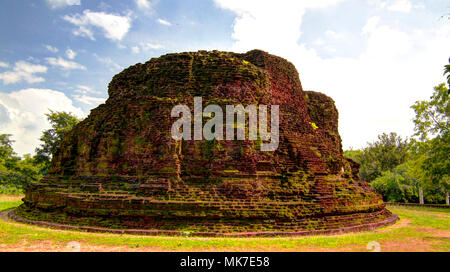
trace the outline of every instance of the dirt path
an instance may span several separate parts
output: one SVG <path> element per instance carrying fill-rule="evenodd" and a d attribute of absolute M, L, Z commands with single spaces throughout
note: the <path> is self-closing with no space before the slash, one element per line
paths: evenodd
<path fill-rule="evenodd" d="M 25 196 L 21 195 L 6 195 L 0 194 L 0 202 L 13 201 L 18 201 L 20 200 Z"/>
<path fill-rule="evenodd" d="M 96 234 L 73 231 L 63 231 L 19 223 L 4 217 L 0 219 L 0 252 L 70 252 L 74 251 L 89 252 L 150 252 L 185 251 L 206 252 L 241 251 L 308 252 L 350 252 L 354 251 L 361 252 L 366 252 L 378 249 L 383 252 L 403 252 L 450 251 L 450 231 L 412 224 L 412 218 L 404 217 L 394 225 L 368 232 L 354 233 L 316 237 L 325 243 L 314 243 L 308 244 L 308 239 L 315 241 L 315 237 L 285 238 L 281 239 L 273 238 L 273 243 L 267 240 L 272 238 L 263 238 L 264 243 L 259 244 L 258 240 L 251 243 L 227 243 L 231 245 L 215 247 L 214 243 L 204 246 L 201 241 L 208 241 L 208 238 L 154 237 L 150 239 L 156 239 L 155 246 L 142 246 L 141 240 L 148 245 L 148 236 L 124 235 L 105 234 L 101 233 Z M 431 215 L 436 217 L 448 219 L 449 215 L 436 212 L 420 211 L 412 211 L 417 214 Z M 372 241 L 372 247 L 368 247 L 367 241 L 369 236 L 380 237 L 380 242 Z M 10 239 L 2 240 L 1 235 L 8 235 L 17 236 L 18 240 Z M 71 242 L 65 239 L 72 236 L 78 241 Z M 195 242 L 196 246 L 185 246 L 190 243 Z M 340 245 L 335 241 L 345 241 Z M 120 241 L 115 246 L 114 240 Z M 17 200 L 18 197 L 9 199 Z M 414 235 L 408 236 L 410 232 Z M 135 241 L 131 243 L 128 239 Z M 246 241 L 243 237 L 241 241 Z"/>
<path fill-rule="evenodd" d="M 60 242 L 52 240 L 30 240 L 24 239 L 14 244 L 0 244 L 0 252 L 92 252 L 157 252 L 180 251 L 212 252 L 223 251 L 245 251 L 249 250 L 245 248 L 233 247 L 228 249 L 206 248 L 200 248 L 189 250 L 182 248 L 179 250 L 169 250 L 166 248 L 142 246 L 121 246 L 94 244 L 87 241 L 71 242 Z M 385 252 L 401 252 L 405 251 L 412 252 L 417 252 L 434 251 L 434 248 L 439 239 L 445 238 L 449 239 L 450 235 L 450 231 L 443 231 L 430 228 L 419 228 L 416 230 L 428 234 L 429 237 L 421 239 L 417 238 L 398 241 L 384 241 L 379 243 L 379 250 Z M 286 248 L 281 248 L 276 246 L 270 247 L 265 246 L 253 248 L 250 251 L 299 252 L 334 252 L 338 251 L 343 252 L 367 252 L 377 248 L 368 249 L 366 244 L 353 244 L 337 247 L 320 247 L 308 245 L 299 245 L 298 247 Z M 370 233 L 386 233 L 401 228 L 410 227 L 410 219 L 402 219 L 395 225 L 382 229 Z M 8 220 L 7 222 L 16 226 L 24 227 L 31 230 L 42 230 L 54 232 L 58 232 L 58 230 L 47 229 L 39 227 L 19 224 Z M 367 235 L 368 233 L 364 233 L 347 234 L 330 236 L 329 239 L 353 235 Z M 108 237 L 110 234 L 97 234 L 95 235 Z M 67 233 L 78 233 L 70 231 L 63 231 Z"/>

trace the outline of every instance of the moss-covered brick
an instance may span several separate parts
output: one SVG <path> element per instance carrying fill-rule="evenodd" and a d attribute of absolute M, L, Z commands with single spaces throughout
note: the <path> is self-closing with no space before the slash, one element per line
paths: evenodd
<path fill-rule="evenodd" d="M 286 60 L 259 50 L 253 50 L 243 54 L 215 51 L 205 51 L 170 54 L 131 66 L 115 76 L 108 87 L 109 98 L 65 136 L 59 151 L 55 154 L 49 174 L 41 181 L 32 185 L 27 189 L 23 204 L 15 213 L 23 218 L 36 221 L 48 221 L 67 224 L 113 228 L 172 230 L 218 234 L 224 233 L 280 231 L 293 233 L 305 230 L 325 230 L 379 223 L 391 216 L 380 197 L 358 174 L 359 164 L 343 157 L 341 141 L 338 130 L 338 112 L 332 99 L 321 93 L 303 90 L 298 73 L 293 65 Z M 275 152 L 260 152 L 261 141 L 174 141 L 169 134 L 174 119 L 170 117 L 171 108 L 179 103 L 186 104 L 192 109 L 194 96 L 202 96 L 204 105 L 215 104 L 224 107 L 231 104 L 280 105 L 280 146 Z"/>

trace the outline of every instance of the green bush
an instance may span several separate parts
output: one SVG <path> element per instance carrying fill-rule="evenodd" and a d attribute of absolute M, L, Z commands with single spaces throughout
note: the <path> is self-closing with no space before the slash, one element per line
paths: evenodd
<path fill-rule="evenodd" d="M 13 151 L 12 144 L 11 135 L 5 134 L 0 134 L 0 194 L 22 194 L 24 188 L 33 182 L 42 178 L 41 172 L 42 166 L 36 162 L 36 160 L 28 154 L 21 158 Z"/>
<path fill-rule="evenodd" d="M 419 189 L 421 185 L 424 190 L 424 197 L 425 203 L 432 204 L 445 204 L 445 192 L 444 188 L 435 185 L 431 183 L 426 183 L 421 180 L 423 177 L 420 173 L 420 160 L 410 161 L 399 166 L 390 171 L 383 172 L 382 175 L 374 180 L 370 185 L 374 188 L 383 196 L 383 200 L 389 202 L 419 203 Z"/>

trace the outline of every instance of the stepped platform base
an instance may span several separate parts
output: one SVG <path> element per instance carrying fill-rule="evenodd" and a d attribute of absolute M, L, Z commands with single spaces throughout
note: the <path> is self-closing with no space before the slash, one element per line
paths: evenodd
<path fill-rule="evenodd" d="M 13 214 L 18 220 L 51 226 L 122 233 L 165 235 L 225 236 L 287 236 L 331 234 L 372 229 L 394 223 L 397 217 L 387 210 L 381 196 L 359 177 L 359 164 L 344 157 L 338 129 L 338 111 L 332 98 L 320 93 L 303 90 L 298 73 L 294 65 L 286 60 L 259 50 L 253 50 L 243 54 L 214 51 L 189 52 L 166 55 L 132 66 L 115 76 L 108 86 L 108 98 L 106 102 L 90 112 L 89 116 L 64 136 L 59 149 L 52 157 L 52 164 L 47 176 L 27 187 L 24 202 Z M 263 152 L 264 139 L 252 140 L 176 140 L 172 138 L 172 127 L 176 119 L 171 117 L 173 108 L 180 104 L 195 109 L 195 97 L 202 97 L 203 105 L 217 105 L 225 113 L 230 105 L 254 106 L 279 105 L 279 130 L 277 150 Z M 202 123 L 206 127 L 207 118 L 203 118 Z"/>
<path fill-rule="evenodd" d="M 119 229 L 100 227 L 76 225 L 38 221 L 26 219 L 17 214 L 17 209 L 5 213 L 11 219 L 18 222 L 57 229 L 66 230 L 82 231 L 94 233 L 104 233 L 123 234 L 138 235 L 161 236 L 180 236 L 189 237 L 193 236 L 200 237 L 288 237 L 303 236 L 326 235 L 335 235 L 353 232 L 369 231 L 395 224 L 399 218 L 396 214 L 390 213 L 387 209 L 369 217 L 372 218 L 376 217 L 382 219 L 373 223 L 369 223 L 357 224 L 338 228 L 306 230 L 300 228 L 296 229 L 292 225 L 286 230 L 281 229 L 281 224 L 275 225 L 271 231 L 263 230 L 263 228 L 254 226 L 255 230 L 247 227 L 247 231 L 234 231 L 223 223 L 219 224 L 217 229 L 211 228 L 207 231 L 191 231 L 189 228 L 176 230 L 158 229 Z M 209 227 L 213 226 L 213 223 L 208 223 Z M 327 218 L 322 219 L 327 221 Z"/>

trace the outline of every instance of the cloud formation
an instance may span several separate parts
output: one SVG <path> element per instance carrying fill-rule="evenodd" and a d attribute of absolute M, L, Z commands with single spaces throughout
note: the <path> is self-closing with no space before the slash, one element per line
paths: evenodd
<path fill-rule="evenodd" d="M 139 46 L 135 46 L 131 47 L 131 49 L 132 53 L 139 54 L 140 52 L 141 51 Z"/>
<path fill-rule="evenodd" d="M 81 0 L 46 0 L 47 4 L 53 9 L 61 8 L 69 6 L 77 5 L 81 5 Z"/>
<path fill-rule="evenodd" d="M 76 57 L 77 53 L 71 49 L 70 48 L 66 50 L 66 54 L 67 58 L 71 59 L 72 60 Z"/>
<path fill-rule="evenodd" d="M 172 25 L 169 21 L 159 18 L 157 21 L 158 23 L 166 26 L 170 26 Z"/>
<path fill-rule="evenodd" d="M 103 12 L 93 12 L 89 10 L 84 10 L 83 14 L 67 15 L 62 18 L 69 22 L 78 27 L 73 32 L 74 35 L 87 37 L 91 39 L 91 40 L 95 40 L 94 34 L 92 29 L 97 28 L 103 31 L 103 34 L 105 38 L 115 41 L 121 41 L 128 32 L 131 27 L 131 19 L 127 16 L 122 16 L 114 14 L 110 14 Z"/>
<path fill-rule="evenodd" d="M 75 100 L 87 105 L 94 107 L 99 105 L 100 104 L 104 103 L 106 99 L 104 98 L 102 98 L 94 97 L 83 94 L 84 95 L 73 95 L 73 96 Z"/>
<path fill-rule="evenodd" d="M 106 66 L 113 72 L 118 72 L 116 71 L 124 68 L 121 66 L 109 57 L 101 57 L 94 53 L 93 55 L 98 61 Z"/>
<path fill-rule="evenodd" d="M 58 48 L 54 47 L 50 45 L 45 45 L 45 48 L 49 51 L 53 53 L 57 53 L 59 51 Z"/>
<path fill-rule="evenodd" d="M 45 80 L 44 78 L 34 75 L 40 73 L 47 73 L 47 67 L 42 65 L 38 65 L 32 64 L 28 62 L 22 61 L 16 62 L 12 71 L 8 71 L 0 74 L 0 80 L 2 80 L 4 84 L 10 84 L 17 83 L 23 81 L 31 84 L 35 83 L 44 82 Z M 9 66 L 5 66 L 5 68 L 7 67 Z"/>
<path fill-rule="evenodd" d="M 303 16 L 308 9 L 321 8 L 338 4 L 344 1 L 257 1 L 215 0 L 217 5 L 236 14 L 232 36 L 234 43 L 231 50 L 241 52 L 258 48 L 283 57 L 294 63 L 299 72 L 304 89 L 324 92 L 335 100 L 340 114 L 340 131 L 345 147 L 362 147 L 369 141 L 375 140 L 379 133 L 395 131 L 404 136 L 410 136 L 413 132 L 413 113 L 410 107 L 416 100 L 430 98 L 433 86 L 443 81 L 442 70 L 448 58 L 448 44 L 450 44 L 450 26 L 443 24 L 430 29 L 411 29 L 406 31 L 397 26 L 387 25 L 378 17 L 369 18 L 366 25 L 362 25 L 359 39 L 364 40 L 365 47 L 360 55 L 355 57 L 323 57 L 302 40 L 301 29 Z"/>
<path fill-rule="evenodd" d="M 300 37 L 300 27 L 302 23 L 303 16 L 307 9 L 318 8 L 323 8 L 335 5 L 347 0 L 313 0 L 297 1 L 281 0 L 276 2 L 268 0 L 250 0 L 246 1 L 232 0 L 215 0 L 215 3 L 221 8 L 233 11 L 236 15 L 233 28 L 232 38 L 235 40 L 234 49 L 241 50 L 260 47 L 264 45 L 266 49 L 272 52 L 283 51 L 287 50 L 291 53 L 297 45 L 297 42 Z"/>
<path fill-rule="evenodd" d="M 147 0 L 135 0 L 136 4 L 139 7 L 137 8 L 144 9 L 149 9 L 151 7 L 151 3 Z"/>
<path fill-rule="evenodd" d="M 34 153 L 34 149 L 40 144 L 39 138 L 44 130 L 50 127 L 45 115 L 50 110 L 71 112 L 81 118 L 86 115 L 81 109 L 74 106 L 71 99 L 61 92 L 49 89 L 24 89 L 7 94 L 0 93 L 0 118 L 3 122 L 0 122 L 0 130 L 4 133 L 12 134 L 17 141 L 13 143 L 14 150 L 20 155 L 28 153 Z"/>
<path fill-rule="evenodd" d="M 399 12 L 408 13 L 410 12 L 413 6 L 409 0 L 396 0 L 394 3 L 386 7 L 390 11 L 395 11 Z"/>
<path fill-rule="evenodd" d="M 143 51 L 156 50 L 165 48 L 164 47 L 164 46 L 160 44 L 152 43 L 146 43 L 142 42 L 138 45 L 131 47 L 132 54 L 133 53 L 138 54 Z"/>
<path fill-rule="evenodd" d="M 99 94 L 102 92 L 95 90 L 94 91 L 91 87 L 83 85 L 77 85 L 75 90 L 73 90 L 77 93 L 84 94 Z"/>
<path fill-rule="evenodd" d="M 86 70 L 86 67 L 82 65 L 75 62 L 66 60 L 60 57 L 56 58 L 50 57 L 51 58 L 46 58 L 46 60 L 50 65 L 58 67 L 64 70 L 72 70 L 77 69 L 82 70 Z"/>

